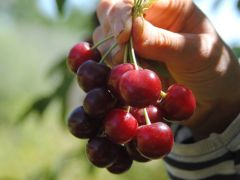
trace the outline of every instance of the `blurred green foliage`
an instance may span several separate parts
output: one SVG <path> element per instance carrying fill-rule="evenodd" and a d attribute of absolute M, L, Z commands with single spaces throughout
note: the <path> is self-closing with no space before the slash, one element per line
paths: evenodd
<path fill-rule="evenodd" d="M 130 171 L 123 175 L 117 176 L 109 174 L 106 170 L 96 169 L 88 162 L 85 156 L 85 141 L 80 141 L 69 134 L 66 130 L 65 120 L 67 115 L 75 105 L 79 105 L 84 94 L 75 87 L 74 75 L 70 73 L 66 66 L 66 55 L 68 50 L 72 45 L 80 40 L 88 39 L 97 23 L 94 12 L 90 11 L 81 11 L 78 9 L 72 9 L 70 13 L 66 16 L 66 10 L 67 0 L 56 0 L 56 6 L 59 12 L 55 18 L 50 18 L 44 15 L 38 8 L 36 1 L 26 0 L 11 0 L 7 1 L 0 1 L 0 15 L 3 13 L 9 23 L 7 27 L 0 28 L 0 45 L 1 49 L 0 58 L 1 63 L 0 70 L 1 75 L 0 98 L 0 141 L 3 147 L 0 153 L 0 179 L 59 180 L 64 179 L 73 180 L 77 179 L 94 180 L 113 179 L 111 180 L 134 179 L 142 180 L 149 179 L 167 179 L 166 173 L 160 160 L 145 164 L 135 163 Z M 240 47 L 232 46 L 235 53 L 240 58 Z M 213 6 L 218 7 L 222 1 L 216 0 Z M 236 6 L 239 9 L 240 0 L 238 0 Z"/>

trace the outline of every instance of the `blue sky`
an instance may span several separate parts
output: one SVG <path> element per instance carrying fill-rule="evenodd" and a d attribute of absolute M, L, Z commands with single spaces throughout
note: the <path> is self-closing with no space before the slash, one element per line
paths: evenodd
<path fill-rule="evenodd" d="M 219 9 L 213 12 L 211 7 L 209 5 L 212 0 L 200 0 L 196 1 L 196 3 L 209 18 L 222 38 L 228 43 L 235 43 L 240 42 L 240 12 L 237 12 L 236 9 L 235 4 L 237 4 L 232 2 L 234 1 L 224 0 L 222 1 L 222 5 L 219 8 Z"/>
<path fill-rule="evenodd" d="M 216 28 L 221 37 L 228 43 L 232 44 L 236 43 L 240 44 L 240 12 L 237 12 L 235 7 L 233 1 L 226 0 L 222 2 L 222 4 L 217 11 L 212 11 L 212 7 L 209 5 L 214 1 L 210 0 L 195 0 L 196 3 L 209 18 L 213 24 Z M 67 9 L 76 8 L 80 10 L 84 10 L 88 11 L 90 10 L 94 10 L 95 6 L 95 4 L 98 0 L 68 0 Z M 38 3 L 40 8 L 43 12 L 49 16 L 55 18 L 56 14 L 55 0 L 38 0 Z M 89 4 L 89 1 L 93 2 Z"/>

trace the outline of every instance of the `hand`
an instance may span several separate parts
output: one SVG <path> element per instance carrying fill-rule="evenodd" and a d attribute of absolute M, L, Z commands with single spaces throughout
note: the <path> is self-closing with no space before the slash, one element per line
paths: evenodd
<path fill-rule="evenodd" d="M 129 38 L 132 31 L 134 47 L 138 55 L 143 58 L 165 63 L 171 75 L 176 82 L 184 85 L 191 89 L 195 95 L 197 100 L 197 108 L 193 116 L 181 123 L 191 128 L 197 140 L 208 136 L 212 132 L 222 132 L 240 111 L 240 67 L 236 59 L 228 46 L 223 42 L 210 22 L 206 17 L 191 0 L 159 0 L 153 3 L 145 13 L 144 18 L 138 17 L 132 20 L 131 14 L 133 5 L 133 0 L 101 0 L 96 11 L 101 25 L 95 31 L 93 35 L 94 41 L 98 41 L 109 34 L 114 34 L 119 45 L 119 48 L 113 52 L 110 63 L 113 65 L 122 61 L 123 53 L 122 48 Z M 108 42 L 99 51 L 104 52 L 112 42 Z"/>

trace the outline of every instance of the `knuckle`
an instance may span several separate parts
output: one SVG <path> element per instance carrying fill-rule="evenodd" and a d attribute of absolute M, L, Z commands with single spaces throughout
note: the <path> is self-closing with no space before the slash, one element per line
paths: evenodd
<path fill-rule="evenodd" d="M 99 19 L 101 19 L 101 17 L 105 15 L 108 11 L 112 5 L 111 2 L 112 1 L 105 0 L 101 0 L 99 4 L 97 6 L 96 12 Z"/>
<path fill-rule="evenodd" d="M 217 35 L 211 35 L 213 34 L 209 35 L 208 34 L 206 35 L 202 35 L 201 39 L 202 43 L 200 44 L 202 44 L 200 50 L 200 55 L 202 59 L 215 59 L 220 55 L 218 55 L 221 51 L 221 47 L 218 45 L 222 43 L 219 43 L 219 37 L 218 39 Z"/>
<path fill-rule="evenodd" d="M 111 1 L 105 0 L 101 0 L 97 7 L 97 11 L 101 12 L 107 10 L 111 5 Z"/>

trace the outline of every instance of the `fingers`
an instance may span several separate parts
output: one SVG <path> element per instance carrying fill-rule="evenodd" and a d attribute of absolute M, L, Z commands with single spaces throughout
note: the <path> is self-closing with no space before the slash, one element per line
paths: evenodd
<path fill-rule="evenodd" d="M 111 28 L 113 33 L 117 39 L 119 44 L 123 44 L 127 42 L 129 39 L 131 33 L 132 23 L 132 10 L 133 4 L 132 0 L 124 0 L 126 1 L 121 1 L 114 6 L 112 8 L 109 14 L 109 18 L 108 19 L 110 23 L 111 21 Z"/>
<path fill-rule="evenodd" d="M 93 39 L 94 43 L 96 43 L 102 40 L 108 36 L 113 34 L 115 38 L 106 42 L 100 46 L 98 48 L 102 55 L 104 55 L 107 51 L 113 44 L 118 43 L 118 46 L 114 49 L 112 51 L 107 57 L 106 63 L 107 62 L 110 66 L 114 66 L 117 64 L 121 63 L 123 60 L 123 48 L 124 44 L 128 41 L 131 34 L 132 24 L 132 9 L 134 1 L 132 0 L 101 0 L 97 8 L 97 14 L 100 24 L 100 25 L 95 31 L 93 34 Z"/>
<path fill-rule="evenodd" d="M 158 28 L 166 29 L 170 31 L 177 32 L 181 31 L 184 27 L 185 22 L 191 15 L 195 8 L 195 6 L 192 1 L 193 0 L 158 0 L 150 6 L 148 10 L 145 13 L 145 19 L 155 26 L 160 27 Z"/>
<path fill-rule="evenodd" d="M 123 54 L 124 48 L 120 45 L 118 45 L 118 46 L 114 48 L 106 58 L 105 62 L 110 66 L 114 66 L 118 64 L 122 63 L 123 59 Z M 95 30 L 93 34 L 93 40 L 94 44 L 101 41 L 106 38 L 106 36 L 102 27 L 103 26 L 98 26 Z M 103 56 L 109 49 L 109 48 L 117 42 L 115 38 L 113 38 L 105 42 L 99 46 L 98 45 L 98 49 L 102 55 Z"/>
<path fill-rule="evenodd" d="M 131 33 L 132 23 L 132 18 L 131 13 L 132 15 L 133 0 L 101 0 L 101 1 L 98 6 L 97 10 L 97 14 L 101 25 L 105 34 L 111 34 L 115 36 L 119 44 L 123 44 L 126 43 L 129 38 Z"/>
<path fill-rule="evenodd" d="M 165 30 L 154 26 L 147 21 L 140 17 L 133 20 L 133 33 L 134 47 L 138 55 L 144 58 L 154 60 L 160 61 L 164 62 L 168 64 L 172 63 L 183 66 L 188 63 L 195 61 L 197 63 L 196 58 L 191 58 L 199 56 L 202 60 L 208 58 L 209 53 L 211 49 L 211 44 L 212 43 L 208 42 L 207 35 L 201 34 L 190 34 L 176 33 Z M 189 67 L 189 63 L 187 66 Z"/>
<path fill-rule="evenodd" d="M 110 24 L 108 20 L 107 21 L 109 14 L 109 12 L 112 7 L 114 4 L 112 0 L 101 0 L 98 5 L 96 11 L 98 19 L 100 23 L 103 28 L 103 31 L 107 34 L 109 33 L 110 29 Z"/>

